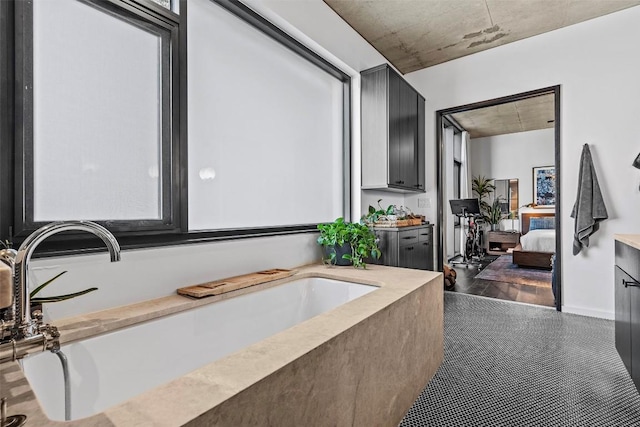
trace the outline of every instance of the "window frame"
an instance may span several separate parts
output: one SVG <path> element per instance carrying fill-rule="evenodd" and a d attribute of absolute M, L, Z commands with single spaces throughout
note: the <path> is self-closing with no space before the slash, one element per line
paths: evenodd
<path fill-rule="evenodd" d="M 172 113 L 172 146 L 171 183 L 172 201 L 171 208 L 172 224 L 150 224 L 135 221 L 116 228 L 111 221 L 98 221 L 113 231 L 124 249 L 132 249 L 288 234 L 317 232 L 317 224 L 295 224 L 283 226 L 189 231 L 188 221 L 187 100 L 187 0 L 179 0 L 179 15 L 149 0 L 78 0 L 88 3 L 107 4 L 156 21 L 164 25 L 175 25 L 176 30 L 172 35 L 172 70 L 175 76 L 172 87 Z M 32 229 L 23 225 L 36 226 L 40 224 L 26 221 L 23 179 L 25 160 L 29 156 L 24 152 L 23 118 L 19 116 L 25 108 L 18 90 L 24 86 L 19 70 L 24 66 L 25 50 L 20 38 L 29 39 L 20 33 L 20 1 L 0 2 L 0 23 L 9 23 L 1 30 L 7 45 L 0 57 L 0 69 L 12 69 L 7 80 L 0 83 L 0 95 L 8 94 L 0 106 L 15 108 L 16 116 L 6 121 L 0 120 L 0 164 L 7 174 L 0 172 L 0 238 L 10 238 L 17 246 Z M 344 218 L 350 217 L 351 191 L 351 77 L 327 60 L 239 1 L 235 0 L 209 0 L 231 13 L 340 81 L 343 87 L 342 136 L 343 204 Z M 102 251 L 99 240 L 83 234 L 74 235 L 65 233 L 44 243 L 40 255 L 53 256 Z M 32 27 L 29 32 L 32 41 Z"/>
<path fill-rule="evenodd" d="M 174 14 L 166 14 L 162 16 L 143 7 L 135 7 L 129 2 L 120 4 L 112 1 L 105 2 L 97 0 L 78 0 L 91 7 L 138 27 L 153 31 L 157 29 L 163 43 L 161 62 L 161 128 L 161 194 L 160 219 L 97 221 L 107 226 L 115 233 L 154 231 L 174 232 L 180 228 L 180 212 L 177 208 L 180 204 L 180 191 L 176 174 L 172 166 L 177 160 L 180 139 L 179 134 L 180 127 L 179 118 L 179 85 L 175 84 L 179 77 L 178 21 L 179 17 Z M 52 221 L 34 221 L 34 169 L 33 155 L 34 151 L 33 94 L 33 2 L 16 2 L 16 46 L 19 52 L 16 56 L 16 73 L 16 99 L 21 108 L 16 108 L 16 142 L 17 166 L 16 194 L 23 196 L 16 200 L 14 233 L 14 237 L 25 237 L 35 230 Z"/>
<path fill-rule="evenodd" d="M 453 193 L 453 199 L 460 199 L 461 187 L 461 174 L 462 162 L 454 158 L 453 165 L 454 184 Z M 457 227 L 461 225 L 460 217 L 455 215 L 454 222 L 454 226 Z M 455 185 L 457 181 L 457 186 Z"/>

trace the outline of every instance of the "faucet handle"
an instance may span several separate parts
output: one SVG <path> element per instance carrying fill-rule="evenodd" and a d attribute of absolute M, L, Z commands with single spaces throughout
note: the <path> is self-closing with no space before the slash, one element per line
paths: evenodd
<path fill-rule="evenodd" d="M 0 252 L 0 261 L 2 262 L 13 269 L 13 268 L 15 264 L 15 260 L 17 255 L 17 251 L 13 249 L 1 249 Z"/>
<path fill-rule="evenodd" d="M 41 310 L 37 309 L 32 312 L 32 316 L 36 321 L 38 325 L 42 325 L 43 323 L 43 313 Z"/>
<path fill-rule="evenodd" d="M 45 338 L 43 351 L 49 350 L 55 352 L 60 349 L 60 344 L 59 340 L 60 336 L 60 333 L 56 326 L 48 324 L 40 327 L 39 332 L 43 334 Z"/>

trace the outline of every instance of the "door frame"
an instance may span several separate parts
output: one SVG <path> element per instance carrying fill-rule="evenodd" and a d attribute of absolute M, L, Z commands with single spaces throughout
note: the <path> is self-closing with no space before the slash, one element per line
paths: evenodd
<path fill-rule="evenodd" d="M 508 103 L 548 94 L 554 94 L 554 116 L 555 153 L 556 193 L 555 213 L 556 221 L 555 264 L 556 296 L 556 311 L 562 311 L 562 249 L 561 198 L 561 116 L 560 112 L 561 100 L 560 84 L 548 87 L 507 96 L 445 109 L 436 111 L 437 182 L 437 224 L 443 224 L 445 203 L 443 199 L 444 193 L 443 186 L 444 178 L 444 141 L 442 130 L 443 118 L 449 115 Z M 437 264 L 439 271 L 443 271 L 443 262 L 444 256 L 443 252 L 444 234 L 443 226 L 438 226 L 438 257 Z"/>

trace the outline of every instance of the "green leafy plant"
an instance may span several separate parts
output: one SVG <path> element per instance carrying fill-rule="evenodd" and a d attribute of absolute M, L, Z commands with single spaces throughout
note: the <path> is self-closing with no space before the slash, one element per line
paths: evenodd
<path fill-rule="evenodd" d="M 342 216 L 331 223 L 325 224 L 320 224 L 316 227 L 320 230 L 320 235 L 317 239 L 317 243 L 326 248 L 326 255 L 323 261 L 330 264 L 336 264 L 338 260 L 338 252 L 347 245 L 349 249 L 340 258 L 351 262 L 354 267 L 359 268 L 367 268 L 364 259 L 368 257 L 379 258 L 381 253 L 378 247 L 375 234 L 370 228 L 363 224 L 346 222 Z"/>
<path fill-rule="evenodd" d="M 487 201 L 496 188 L 492 181 L 493 180 L 488 179 L 483 176 L 478 175 L 472 179 L 472 190 L 477 196 L 479 201 L 481 213 L 485 221 L 489 222 L 489 211 L 492 205 Z"/>
<path fill-rule="evenodd" d="M 489 224 L 496 225 L 503 219 L 507 218 L 508 215 L 503 213 L 501 209 L 501 205 L 504 200 L 502 197 L 498 196 L 499 197 L 494 198 L 492 205 L 488 205 L 487 211 L 487 215 L 486 219 Z"/>
<path fill-rule="evenodd" d="M 368 209 L 368 213 L 363 216 L 361 220 L 366 223 L 371 224 L 377 222 L 380 218 L 386 216 L 395 214 L 395 205 L 389 205 L 386 209 L 381 207 L 380 202 L 383 200 L 379 198 L 377 202 L 378 206 L 378 210 L 373 206 L 369 205 Z"/>
<path fill-rule="evenodd" d="M 45 297 L 36 297 L 37 294 L 50 284 L 61 276 L 68 272 L 64 271 L 51 278 L 39 286 L 30 293 L 30 299 L 31 305 L 38 305 L 46 303 L 58 302 L 70 299 L 98 290 L 98 288 L 94 287 L 86 289 L 85 290 L 69 294 L 55 296 Z"/>

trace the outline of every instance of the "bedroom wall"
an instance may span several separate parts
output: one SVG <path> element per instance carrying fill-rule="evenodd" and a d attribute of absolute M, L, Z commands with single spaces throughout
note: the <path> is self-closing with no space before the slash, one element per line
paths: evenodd
<path fill-rule="evenodd" d="M 483 176 L 496 179 L 518 179 L 518 188 L 519 207 L 533 202 L 533 177 L 532 168 L 540 166 L 552 166 L 555 160 L 554 147 L 554 129 L 542 129 L 539 130 L 472 139 L 470 145 L 470 160 L 472 176 Z"/>
<path fill-rule="evenodd" d="M 482 101 L 554 85 L 561 85 L 561 167 L 562 251 L 563 311 L 613 319 L 614 307 L 614 233 L 640 233 L 638 214 L 640 210 L 640 172 L 630 165 L 640 149 L 640 103 L 638 99 L 640 84 L 637 71 L 640 67 L 640 56 L 634 54 L 640 35 L 640 6 L 628 9 L 568 27 L 475 54 L 406 75 L 407 80 L 426 96 L 427 137 L 426 162 L 433 167 L 427 169 L 427 197 L 436 200 L 436 173 L 435 112 L 441 109 Z M 580 154 L 584 143 L 590 144 L 594 162 L 610 217 L 592 239 L 590 248 L 577 256 L 571 254 L 574 220 L 569 217 L 576 195 Z M 418 196 L 411 196 L 406 198 L 409 206 L 417 205 Z M 430 208 L 431 216 L 436 214 L 436 203 Z"/>

